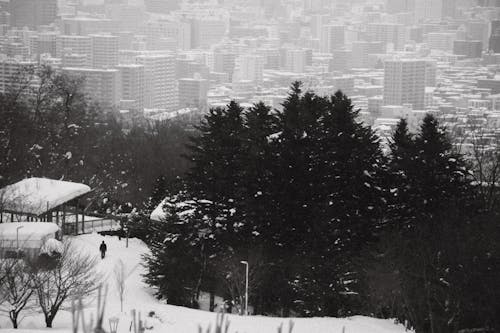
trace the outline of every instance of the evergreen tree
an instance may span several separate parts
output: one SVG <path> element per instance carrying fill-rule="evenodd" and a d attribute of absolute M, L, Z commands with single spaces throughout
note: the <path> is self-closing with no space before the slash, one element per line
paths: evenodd
<path fill-rule="evenodd" d="M 238 103 L 232 102 L 225 108 L 211 109 L 201 124 L 197 127 L 199 131 L 199 136 L 192 138 L 192 142 L 189 148 L 191 152 L 190 159 L 192 166 L 186 179 L 188 192 L 196 200 L 202 200 L 209 203 L 199 206 L 210 219 L 210 226 L 216 236 L 228 246 L 238 244 L 237 234 L 244 225 L 242 221 L 242 213 L 238 208 L 239 203 L 242 202 L 243 182 L 241 175 L 241 164 L 245 153 L 243 147 L 243 137 L 244 127 L 243 110 Z"/>
<path fill-rule="evenodd" d="M 412 326 L 418 331 L 443 332 L 453 332 L 457 330 L 456 321 L 461 306 L 456 294 L 458 284 L 450 282 L 457 268 L 451 259 L 457 254 L 449 250 L 456 247 L 456 238 L 450 238 L 448 234 L 461 234 L 468 216 L 473 211 L 473 189 L 470 185 L 469 171 L 462 157 L 454 151 L 445 131 L 433 115 L 427 115 L 423 121 L 418 135 L 414 139 L 409 135 L 405 121 L 400 122 L 391 142 L 391 171 L 394 176 L 392 187 L 399 183 L 393 197 L 390 216 L 397 234 L 389 233 L 387 237 L 391 237 L 394 247 L 388 252 L 395 262 L 398 271 L 403 298 L 406 302 L 407 311 L 402 318 L 410 321 Z"/>
<path fill-rule="evenodd" d="M 357 121 L 357 112 L 348 98 L 340 92 L 330 97 L 322 97 L 310 92 L 302 92 L 300 83 L 294 83 L 281 112 L 274 112 L 260 102 L 245 113 L 237 103 L 230 103 L 226 109 L 212 109 L 198 128 L 201 134 L 192 141 L 190 158 L 192 166 L 186 182 L 188 197 L 195 202 L 197 219 L 188 218 L 192 227 L 182 240 L 202 231 L 206 241 L 203 250 L 206 261 L 203 286 L 213 289 L 226 283 L 225 276 L 237 276 L 232 267 L 240 260 L 254 260 L 251 265 L 260 267 L 259 281 L 255 283 L 253 303 L 259 311 L 287 315 L 293 312 L 308 315 L 327 315 L 348 314 L 356 302 L 357 284 L 360 278 L 354 259 L 364 247 L 376 238 L 385 204 L 385 162 L 376 135 L 368 128 Z M 234 296 L 235 283 L 228 285 L 227 291 Z"/>
<path fill-rule="evenodd" d="M 388 219 L 393 222 L 399 228 L 409 227 L 418 213 L 412 201 L 412 190 L 416 184 L 412 183 L 415 179 L 408 171 L 414 168 L 417 158 L 417 149 L 415 143 L 414 136 L 410 133 L 406 119 L 401 119 L 398 124 L 389 142 L 390 154 L 389 171 L 390 169 L 389 186 L 390 199 L 389 204 Z"/>
<path fill-rule="evenodd" d="M 192 138 L 192 142 L 189 147 L 190 149 L 190 154 L 189 158 L 192 164 L 192 168 L 188 175 L 188 181 L 195 197 L 221 202 L 228 202 L 228 200 L 234 200 L 235 193 L 240 181 L 238 173 L 242 152 L 243 110 L 236 102 L 231 102 L 227 108 L 219 108 L 211 109 L 203 121 L 197 128 L 199 132 L 199 136 Z"/>
<path fill-rule="evenodd" d="M 407 125 L 404 119 L 399 123 L 391 141 L 391 161 L 390 165 L 391 171 L 394 175 L 393 187 L 391 191 L 396 198 L 395 213 L 394 218 L 403 219 L 402 225 L 411 227 L 426 220 L 433 219 L 436 213 L 450 205 L 460 207 L 472 198 L 468 195 L 473 192 L 470 186 L 469 171 L 462 157 L 454 151 L 445 131 L 439 124 L 435 117 L 429 114 L 424 118 L 418 135 L 414 138 L 408 132 Z"/>
<path fill-rule="evenodd" d="M 436 118 L 429 114 L 424 118 L 420 131 L 415 141 L 415 145 L 418 152 L 417 168 L 415 170 L 415 175 L 420 180 L 421 198 L 414 203 L 420 206 L 421 211 L 425 212 L 432 217 L 432 214 L 443 206 L 443 200 L 450 200 L 449 204 L 454 204 L 460 207 L 467 200 L 469 193 L 472 193 L 470 185 L 470 176 L 468 168 L 460 154 L 453 150 L 451 143 L 444 129 L 439 124 Z"/>
<path fill-rule="evenodd" d="M 357 122 L 357 112 L 348 98 L 340 92 L 328 99 L 318 97 L 316 110 L 326 110 L 318 115 L 318 128 L 309 137 L 315 141 L 311 163 L 311 181 L 314 185 L 314 195 L 311 204 L 311 216 L 308 220 L 309 226 L 304 237 L 315 241 L 307 244 L 303 251 L 307 259 L 306 268 L 300 277 L 300 287 L 303 300 L 302 306 L 307 315 L 330 315 L 347 314 L 359 300 L 355 297 L 360 276 L 356 273 L 357 269 L 354 258 L 362 248 L 376 239 L 376 230 L 381 221 L 385 203 L 385 194 L 383 182 L 385 178 L 385 161 L 380 148 L 377 136 L 367 127 Z"/>
<path fill-rule="evenodd" d="M 203 257 L 201 235 L 194 222 L 189 223 L 181 216 L 186 209 L 185 205 L 180 204 L 177 197 L 168 200 L 165 209 L 166 213 L 166 220 L 151 226 L 153 237 L 149 243 L 151 254 L 144 257 L 148 270 L 144 277 L 147 283 L 158 288 L 157 297 L 166 299 L 169 304 L 192 307 L 196 308 L 200 277 L 203 271 Z"/>

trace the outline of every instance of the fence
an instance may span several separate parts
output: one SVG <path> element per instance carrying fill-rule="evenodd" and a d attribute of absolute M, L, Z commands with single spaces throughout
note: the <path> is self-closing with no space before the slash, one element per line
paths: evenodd
<path fill-rule="evenodd" d="M 110 218 L 92 218 L 82 221 L 73 221 L 64 223 L 64 234 L 68 235 L 83 234 L 90 234 L 88 233 L 107 231 L 116 230 L 120 229 L 120 225 L 118 221 Z"/>

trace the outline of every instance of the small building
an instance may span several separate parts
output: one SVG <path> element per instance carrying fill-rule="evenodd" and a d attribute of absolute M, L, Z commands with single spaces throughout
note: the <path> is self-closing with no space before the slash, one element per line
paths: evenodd
<path fill-rule="evenodd" d="M 0 258 L 17 257 L 21 252 L 23 256 L 34 256 L 41 253 L 47 247 L 54 247 L 50 244 L 58 243 L 54 241 L 59 230 L 59 228 L 55 223 L 41 222 L 14 222 L 10 223 L 0 223 Z"/>
<path fill-rule="evenodd" d="M 0 189 L 0 223 L 11 222 L 51 222 L 60 228 L 61 233 L 58 237 L 63 235 L 74 235 L 87 233 L 95 231 L 102 231 L 116 229 L 118 225 L 114 219 L 86 216 L 85 211 L 86 202 L 84 197 L 91 192 L 91 188 L 84 184 L 65 181 L 32 177 Z"/>

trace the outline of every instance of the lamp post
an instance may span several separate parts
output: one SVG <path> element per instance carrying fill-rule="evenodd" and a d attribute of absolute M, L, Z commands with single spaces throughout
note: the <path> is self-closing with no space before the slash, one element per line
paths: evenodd
<path fill-rule="evenodd" d="M 17 250 L 19 250 L 19 229 L 24 228 L 24 226 L 18 226 L 16 229 L 16 242 Z"/>
<path fill-rule="evenodd" d="M 117 331 L 119 320 L 119 318 L 117 317 L 112 317 L 107 320 L 109 320 L 110 330 L 111 333 L 116 333 Z"/>
<path fill-rule="evenodd" d="M 246 266 L 246 270 L 245 289 L 245 315 L 248 315 L 248 299 L 249 281 L 249 265 L 248 261 L 240 261 L 240 263 L 244 264 Z"/>

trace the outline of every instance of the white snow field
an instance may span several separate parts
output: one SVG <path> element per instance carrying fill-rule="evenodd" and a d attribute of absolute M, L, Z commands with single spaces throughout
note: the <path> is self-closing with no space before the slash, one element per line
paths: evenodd
<path fill-rule="evenodd" d="M 109 332 L 109 318 L 119 316 L 118 333 L 129 332 L 131 320 L 130 311 L 134 309 L 140 311 L 143 319 L 150 311 L 154 311 L 158 319 L 149 321 L 147 326 L 154 326 L 145 332 L 158 333 L 198 333 L 200 324 L 204 333 L 209 325 L 214 329 L 217 314 L 208 312 L 169 305 L 157 300 L 153 295 L 153 290 L 144 283 L 141 276 L 146 271 L 142 264 L 141 255 L 148 252 L 147 246 L 141 241 L 137 239 L 129 239 L 128 249 L 124 238 L 120 242 L 117 237 L 104 237 L 94 233 L 74 237 L 73 241 L 82 251 L 86 251 L 99 258 L 99 270 L 105 274 L 109 288 L 108 293 L 104 324 L 105 330 Z M 359 316 L 348 318 L 293 318 L 294 326 L 293 333 L 342 333 L 344 328 L 344 333 L 402 333 L 406 331 L 402 325 L 396 325 L 392 320 L 383 320 Z M 8 318 L 4 316 L 0 317 L 0 333 L 33 333 L 44 332 L 71 333 L 71 312 L 62 309 L 55 318 L 52 329 L 46 329 L 42 315 L 38 313 L 32 314 L 27 314 L 21 323 L 20 329 L 15 330 L 11 328 Z M 276 318 L 257 316 L 250 316 L 226 315 L 229 322 L 229 333 L 276 333 L 278 327 L 283 323 L 283 332 L 288 332 L 289 318 Z M 120 314 L 120 303 L 114 276 L 114 269 L 120 260 L 124 263 L 128 276 L 126 282 L 124 301 L 124 312 Z M 100 260 L 99 245 L 103 239 L 107 243 L 108 251 L 104 260 Z M 96 317 L 95 300 L 85 311 L 85 318 Z"/>

